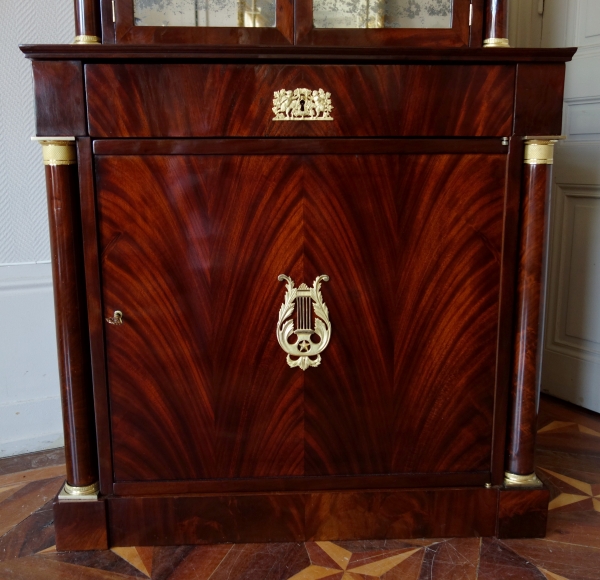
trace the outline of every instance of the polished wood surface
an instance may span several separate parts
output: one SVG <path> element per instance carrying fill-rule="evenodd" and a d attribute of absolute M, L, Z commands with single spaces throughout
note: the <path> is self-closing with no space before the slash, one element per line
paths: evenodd
<path fill-rule="evenodd" d="M 512 383 L 512 373 L 514 334 L 514 315 L 515 289 L 517 281 L 517 272 L 515 266 L 518 262 L 519 238 L 520 195 L 524 153 L 523 140 L 513 137 L 510 141 L 507 166 L 505 220 L 503 242 L 500 299 L 498 347 L 498 365 L 495 397 L 492 484 L 503 485 L 506 456 L 506 432 L 510 389 L 504 387 Z"/>
<path fill-rule="evenodd" d="M 238 542 L 290 542 L 347 539 L 390 539 L 395 538 L 492 536 L 495 532 L 499 489 L 463 488 L 432 490 L 422 489 L 369 492 L 365 491 L 320 493 L 223 496 L 196 496 L 125 498 L 111 498 L 107 500 L 110 539 L 114 545 L 154 545 Z M 136 526 L 129 525 L 135 520 Z"/>
<path fill-rule="evenodd" d="M 546 530 L 548 515 L 548 506 L 550 494 L 546 487 L 545 489 L 520 489 L 500 490 L 498 506 L 498 528 L 496 534 L 499 538 L 543 538 L 546 534 Z"/>
<path fill-rule="evenodd" d="M 313 26 L 313 0 L 302 0 L 295 3 L 295 26 L 296 34 L 295 41 L 297 45 L 366 47 L 371 46 L 393 46 L 402 47 L 406 46 L 431 47 L 464 47 L 469 46 L 470 35 L 469 22 L 470 0 L 452 0 L 452 28 L 429 29 L 419 28 L 345 29 L 326 28 L 320 29 Z"/>
<path fill-rule="evenodd" d="M 42 62 L 36 61 L 32 63 L 35 97 L 36 127 L 36 134 L 40 136 L 78 136 L 87 134 L 87 126 L 83 79 L 83 67 L 81 62 L 73 61 Z"/>
<path fill-rule="evenodd" d="M 285 154 L 413 154 L 441 154 L 446 153 L 469 154 L 506 154 L 508 149 L 500 138 L 460 139 L 420 139 L 416 138 L 406 139 L 341 138 L 335 139 L 319 138 L 305 139 L 301 138 L 291 139 L 272 138 L 256 139 L 238 139 L 234 138 L 220 139 L 211 138 L 207 139 L 103 139 L 93 141 L 93 152 L 98 155 L 211 155 L 252 154 L 256 155 Z M 520 182 L 520 172 L 517 181 L 517 189 Z M 523 164 L 519 158 L 519 167 Z"/>
<path fill-rule="evenodd" d="M 95 422 L 98 453 L 100 491 L 104 496 L 112 493 L 113 480 L 112 457 L 109 416 L 109 408 L 104 338 L 104 320 L 99 315 L 102 311 L 101 280 L 98 256 L 98 237 L 93 163 L 92 142 L 90 138 L 79 138 L 78 143 L 79 179 L 82 231 L 88 316 L 88 326 L 94 399 Z"/>
<path fill-rule="evenodd" d="M 106 327 L 116 481 L 490 471 L 504 191 L 505 155 L 373 156 L 324 156 L 99 157 L 97 163 L 105 318 L 123 310 L 125 324 Z M 332 276 L 323 292 L 337 329 L 321 367 L 302 374 L 287 368 L 285 356 L 275 340 L 274 325 L 283 294 L 280 272 L 309 283 L 321 272 Z M 446 300 L 422 289 L 447 277 L 450 268 L 463 273 L 444 282 Z M 350 341 L 357 320 L 361 321 L 359 341 Z M 404 195 L 418 183 L 422 184 L 419 196 Z M 240 325 L 253 329 L 246 334 L 229 330 Z M 131 432 L 143 432 L 145 437 L 131 438 Z M 377 197 L 360 193 L 377 190 Z M 217 325 L 211 313 L 220 312 Z M 453 413 L 445 412 L 452 399 Z M 157 346 L 148 351 L 148 339 Z"/>
<path fill-rule="evenodd" d="M 84 35 L 96 37 L 100 39 L 101 33 L 100 0 L 74 0 L 75 16 L 75 26 L 76 36 Z"/>
<path fill-rule="evenodd" d="M 516 135 L 530 136 L 541 135 L 560 135 L 562 131 L 562 116 L 564 89 L 565 65 L 558 64 L 542 66 L 520 63 L 517 67 L 516 95 L 515 108 L 514 131 Z"/>
<path fill-rule="evenodd" d="M 520 250 L 517 295 L 517 314 L 515 334 L 515 352 L 506 472 L 519 475 L 528 475 L 534 472 L 535 427 L 536 423 L 539 386 L 541 368 L 540 364 L 541 350 L 540 344 L 541 297 L 543 292 L 547 213 L 547 200 L 549 192 L 551 165 L 525 165 L 521 214 Z"/>
<path fill-rule="evenodd" d="M 338 490 L 365 489 L 430 488 L 462 486 L 482 486 L 490 480 L 490 472 L 426 473 L 398 474 L 394 475 L 330 476 L 312 476 L 197 480 L 116 482 L 113 487 L 114 494 L 118 496 L 140 496 L 218 493 L 261 492 Z"/>
<path fill-rule="evenodd" d="M 83 277 L 81 230 L 78 195 L 77 169 L 75 165 L 46 166 L 46 178 L 50 231 L 58 359 L 68 484 L 75 486 L 86 486 L 98 481 L 97 458 L 90 370 L 89 346 L 86 339 L 87 323 L 85 284 Z"/>
<path fill-rule="evenodd" d="M 177 64 L 169 65 L 91 64 L 85 70 L 90 135 L 94 137 L 186 137 L 231 136 L 310 137 L 453 136 L 505 136 L 511 133 L 514 96 L 514 66 L 477 66 L 463 67 L 455 65 L 410 66 L 281 66 L 207 65 Z M 291 90 L 301 87 L 321 88 L 331 93 L 333 122 L 273 122 L 273 92 L 284 88 Z M 179 99 L 186 105 L 173 107 L 174 99 Z"/>
<path fill-rule="evenodd" d="M 562 63 L 570 61 L 577 48 L 554 48 L 550 49 L 516 48 L 501 51 L 478 48 L 449 49 L 402 47 L 324 47 L 296 46 L 266 47 L 182 45 L 81 45 L 43 45 L 21 45 L 20 49 L 28 58 L 36 60 L 61 60 L 80 59 L 88 62 L 101 61 L 114 61 L 136 59 L 143 61 L 185 60 L 223 62 L 257 62 L 267 58 L 270 62 L 287 62 L 291 64 L 328 63 L 335 61 L 350 61 L 354 63 L 372 63 L 377 62 L 400 63 L 435 62 L 474 63 L 517 63 L 524 62 L 547 63 L 551 62 Z"/>
<path fill-rule="evenodd" d="M 485 29 L 485 39 L 508 39 L 508 0 L 486 0 Z"/>
<path fill-rule="evenodd" d="M 77 501 L 65 502 L 55 499 L 53 506 L 54 523 L 56 532 L 56 549 L 60 551 L 67 551 L 80 550 L 84 551 L 95 550 L 105 550 L 109 548 L 107 526 L 106 501 Z"/>
<path fill-rule="evenodd" d="M 483 45 L 483 31 L 485 14 L 484 13 L 484 5 L 486 0 L 472 0 L 473 10 L 470 30 L 469 45 L 470 49 L 477 48 L 481 48 Z"/>

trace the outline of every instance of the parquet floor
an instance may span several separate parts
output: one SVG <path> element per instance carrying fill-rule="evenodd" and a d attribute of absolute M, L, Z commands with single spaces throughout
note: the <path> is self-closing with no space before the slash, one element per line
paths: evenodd
<path fill-rule="evenodd" d="M 115 548 L 109 551 L 57 553 L 54 546 L 52 499 L 63 482 L 64 468 L 61 450 L 0 460 L 0 580 L 109 580 L 140 578 L 161 580 L 354 580 L 600 580 L 600 417 L 545 397 L 541 407 L 537 456 L 538 474 L 552 490 L 547 538 L 538 540 L 496 540 L 492 538 L 446 539 L 308 543 L 304 544 L 253 544 L 202 546 Z"/>

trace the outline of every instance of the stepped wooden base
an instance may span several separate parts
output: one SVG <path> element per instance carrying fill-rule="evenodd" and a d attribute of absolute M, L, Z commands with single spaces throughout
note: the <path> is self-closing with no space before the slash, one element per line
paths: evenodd
<path fill-rule="evenodd" d="M 101 550 L 108 549 L 108 542 L 106 508 L 106 501 L 102 500 L 90 501 L 73 500 L 69 501 L 60 501 L 57 496 L 54 502 L 53 507 L 57 551 L 92 550 Z"/>
<path fill-rule="evenodd" d="M 440 488 L 425 490 L 390 490 L 300 493 L 165 496 L 161 497 L 111 497 L 94 502 L 54 502 L 57 550 L 81 550 L 104 549 L 108 546 L 134 546 L 266 542 L 289 542 L 360 539 L 387 539 L 495 536 L 504 537 L 540 537 L 544 536 L 549 495 L 546 489 L 506 490 L 498 488 Z"/>

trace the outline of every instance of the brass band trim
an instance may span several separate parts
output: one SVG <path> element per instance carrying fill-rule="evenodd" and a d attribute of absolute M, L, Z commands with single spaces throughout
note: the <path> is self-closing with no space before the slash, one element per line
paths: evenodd
<path fill-rule="evenodd" d="M 530 474 L 526 475 L 522 475 L 514 474 L 509 472 L 505 472 L 504 483 L 504 487 L 543 487 L 543 483 L 539 479 L 535 473 Z"/>
<path fill-rule="evenodd" d="M 524 161 L 525 164 L 534 165 L 540 165 L 544 164 L 549 165 L 553 164 L 554 154 L 554 145 L 561 137 L 552 137 L 550 138 L 534 138 L 525 140 Z"/>
<path fill-rule="evenodd" d="M 101 43 L 101 39 L 97 36 L 93 35 L 79 35 L 77 36 L 76 36 L 73 43 L 71 44 L 99 44 Z"/>
<path fill-rule="evenodd" d="M 489 38 L 484 40 L 483 47 L 486 48 L 510 48 L 509 39 L 505 38 Z"/>
<path fill-rule="evenodd" d="M 87 486 L 72 486 L 65 482 L 64 490 L 67 494 L 75 496 L 79 496 L 96 495 L 99 491 L 99 484 L 100 483 L 96 482 L 92 484 Z"/>
<path fill-rule="evenodd" d="M 40 138 L 34 137 L 31 140 L 38 141 L 42 146 L 43 160 L 44 164 L 49 166 L 72 165 L 77 164 L 77 154 L 75 146 L 75 137 Z"/>

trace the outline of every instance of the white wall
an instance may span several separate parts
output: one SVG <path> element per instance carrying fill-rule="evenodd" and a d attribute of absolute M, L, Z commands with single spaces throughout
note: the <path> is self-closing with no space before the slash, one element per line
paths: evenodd
<path fill-rule="evenodd" d="M 600 413 L 600 0 L 546 0 L 541 40 L 541 47 L 564 46 L 578 46 L 578 52 L 567 66 L 563 131 L 568 140 L 558 145 L 555 157 L 550 245 L 550 260 L 542 384 L 544 391 Z"/>
<path fill-rule="evenodd" d="M 62 445 L 62 435 L 52 293 L 44 174 L 39 145 L 31 142 L 30 137 L 35 134 L 31 65 L 17 48 L 19 43 L 67 43 L 72 41 L 74 32 L 73 0 L 1 0 L 0 5 L 0 199 L 0 457 L 54 447 Z"/>

